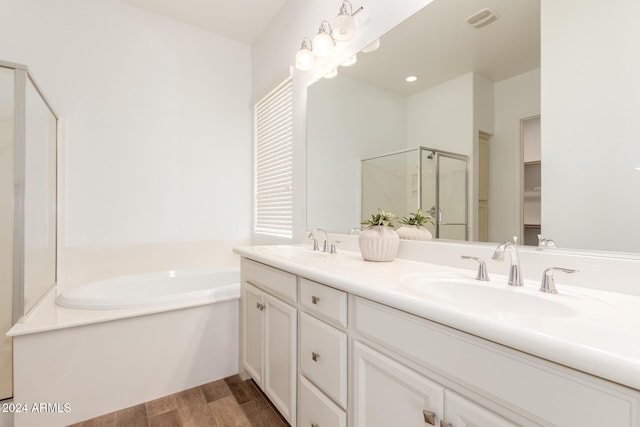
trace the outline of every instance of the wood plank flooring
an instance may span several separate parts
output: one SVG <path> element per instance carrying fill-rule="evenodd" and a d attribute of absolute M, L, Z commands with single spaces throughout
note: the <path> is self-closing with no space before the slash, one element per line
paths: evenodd
<path fill-rule="evenodd" d="M 244 381 L 237 375 L 233 376 L 115 412 L 74 424 L 70 427 L 247 427 L 251 426 L 266 427 L 288 427 L 288 423 L 284 420 L 252 380 Z"/>

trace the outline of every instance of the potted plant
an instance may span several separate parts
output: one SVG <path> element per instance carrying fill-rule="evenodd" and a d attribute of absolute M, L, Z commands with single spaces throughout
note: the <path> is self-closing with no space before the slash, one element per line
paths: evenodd
<path fill-rule="evenodd" d="M 363 221 L 362 224 L 368 226 L 360 233 L 359 240 L 360 251 L 363 257 L 366 261 L 392 261 L 395 257 L 397 253 L 399 245 L 399 236 L 393 228 L 394 213 L 386 212 L 382 209 L 378 209 L 378 214 L 371 214 L 371 219 Z"/>
<path fill-rule="evenodd" d="M 434 220 L 430 215 L 423 213 L 421 209 L 419 209 L 414 213 L 410 213 L 410 217 L 404 217 L 398 221 L 403 225 L 397 229 L 397 233 L 401 239 L 414 240 L 428 240 L 432 238 L 432 234 L 425 226 L 426 223 L 434 224 Z"/>

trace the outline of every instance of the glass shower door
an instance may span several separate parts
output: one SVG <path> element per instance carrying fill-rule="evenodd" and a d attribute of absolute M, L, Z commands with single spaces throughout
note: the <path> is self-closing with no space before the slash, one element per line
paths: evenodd
<path fill-rule="evenodd" d="M 14 174 L 14 137 L 15 107 L 14 96 L 15 71 L 11 69 L 0 67 L 0 399 L 10 398 L 12 394 L 12 340 L 5 335 L 12 325 L 13 285 L 13 233 L 14 229 L 13 218 Z"/>

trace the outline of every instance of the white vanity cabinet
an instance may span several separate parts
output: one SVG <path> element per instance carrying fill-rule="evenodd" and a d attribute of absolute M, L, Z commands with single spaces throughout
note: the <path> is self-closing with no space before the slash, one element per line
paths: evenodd
<path fill-rule="evenodd" d="M 354 342 L 354 427 L 384 427 L 392 425 L 411 427 L 437 426 L 444 427 L 512 427 L 516 425 L 442 386 L 423 375 L 406 367 L 398 362 L 359 342 Z"/>
<path fill-rule="evenodd" d="M 251 375 L 293 427 L 373 427 L 404 426 L 473 427 L 594 426 L 640 427 L 640 392 L 487 340 L 384 304 L 383 297 L 373 300 L 349 293 L 336 284 L 323 284 L 244 258 L 242 262 L 241 331 L 240 371 Z"/>
<path fill-rule="evenodd" d="M 278 409 L 286 420 L 295 426 L 297 356 L 297 310 L 295 306 L 297 292 L 296 287 L 296 276 L 252 261 L 243 259 L 241 271 L 241 366 L 255 381 Z"/>

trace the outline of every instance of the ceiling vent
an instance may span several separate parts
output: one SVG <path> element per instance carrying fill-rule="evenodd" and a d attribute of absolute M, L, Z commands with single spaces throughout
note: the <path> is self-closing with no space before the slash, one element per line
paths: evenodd
<path fill-rule="evenodd" d="M 498 14 L 490 9 L 485 8 L 466 18 L 466 22 L 470 25 L 476 28 L 481 28 L 495 21 L 499 18 Z"/>

